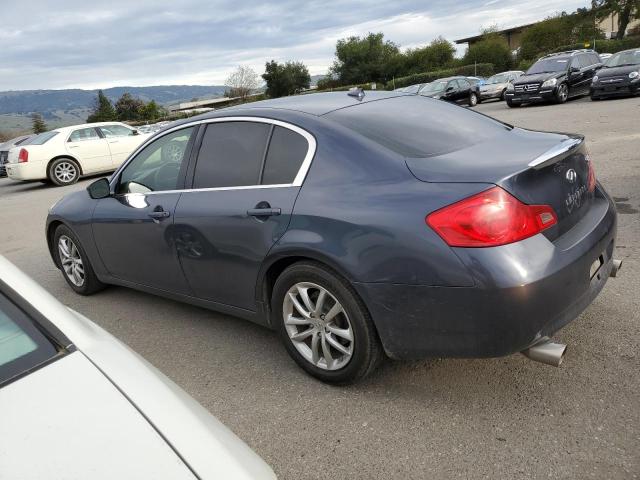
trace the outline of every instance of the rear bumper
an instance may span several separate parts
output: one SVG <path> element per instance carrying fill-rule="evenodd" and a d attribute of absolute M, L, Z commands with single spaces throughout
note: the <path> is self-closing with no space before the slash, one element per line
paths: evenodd
<path fill-rule="evenodd" d="M 619 85 L 607 86 L 601 85 L 595 86 L 591 86 L 590 91 L 591 98 L 604 98 L 635 95 L 640 94 L 640 81 L 635 82 L 631 82 L 624 85 Z"/>
<path fill-rule="evenodd" d="M 5 165 L 8 177 L 14 180 L 42 180 L 47 178 L 46 171 L 46 162 L 27 162 L 25 163 L 9 163 Z"/>
<path fill-rule="evenodd" d="M 540 336 L 550 336 L 579 315 L 602 290 L 611 272 L 617 221 L 615 207 L 610 199 L 603 193 L 588 214 L 566 234 L 552 242 L 541 234 L 517 243 L 495 248 L 479 249 L 456 249 L 457 254 L 474 275 L 476 287 L 441 287 L 362 283 L 354 285 L 368 306 L 386 352 L 391 358 L 412 359 L 431 356 L 448 357 L 497 357 L 521 351 Z M 595 275 L 590 279 L 590 267 L 602 256 L 603 264 Z"/>

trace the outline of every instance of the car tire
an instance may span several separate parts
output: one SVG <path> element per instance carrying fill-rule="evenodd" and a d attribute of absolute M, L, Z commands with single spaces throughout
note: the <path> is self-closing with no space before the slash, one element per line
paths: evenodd
<path fill-rule="evenodd" d="M 516 108 L 520 106 L 522 104 L 519 104 L 515 103 L 508 99 L 506 99 L 506 103 L 509 108 Z"/>
<path fill-rule="evenodd" d="M 569 94 L 569 89 L 567 84 L 565 83 L 561 83 L 558 87 L 556 91 L 555 96 L 556 103 L 560 104 L 564 103 L 568 100 Z"/>
<path fill-rule="evenodd" d="M 365 305 L 351 285 L 339 275 L 321 264 L 314 262 L 298 262 L 287 268 L 276 280 L 271 300 L 272 325 L 276 328 L 289 354 L 298 365 L 309 374 L 324 382 L 334 384 L 349 384 L 364 378 L 376 368 L 384 356 L 377 332 Z"/>
<path fill-rule="evenodd" d="M 468 102 L 468 106 L 471 107 L 473 107 L 480 103 L 478 96 L 475 92 L 472 92 L 469 96 Z"/>
<path fill-rule="evenodd" d="M 599 97 L 591 95 L 590 97 L 591 101 L 597 101 L 601 100 L 601 97 Z"/>
<path fill-rule="evenodd" d="M 506 89 L 505 89 L 501 92 L 500 99 L 501 101 L 505 101 L 506 99 Z"/>
<path fill-rule="evenodd" d="M 83 295 L 90 295 L 104 289 L 106 285 L 97 278 L 87 255 L 76 235 L 66 225 L 59 225 L 54 234 L 52 247 L 55 256 L 56 262 L 69 286 L 77 293 Z"/>
<path fill-rule="evenodd" d="M 58 186 L 62 186 L 71 185 L 77 182 L 80 176 L 80 167 L 76 161 L 67 157 L 62 157 L 50 162 L 47 172 L 48 179 L 54 184 Z"/>

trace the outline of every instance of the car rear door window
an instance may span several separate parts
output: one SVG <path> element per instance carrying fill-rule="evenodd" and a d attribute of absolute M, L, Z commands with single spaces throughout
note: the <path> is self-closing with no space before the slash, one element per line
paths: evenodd
<path fill-rule="evenodd" d="M 23 373 L 33 369 L 57 355 L 57 349 L 34 324 L 29 317 L 6 297 L 0 293 L 0 387 Z"/>
<path fill-rule="evenodd" d="M 193 188 L 218 188 L 256 185 L 260 183 L 260 176 L 270 131 L 272 126 L 265 123 L 238 121 L 208 123 L 199 151 L 195 168 Z"/>
<path fill-rule="evenodd" d="M 293 183 L 296 176 L 307 154 L 309 147 L 308 140 L 298 133 L 283 127 L 275 126 L 273 132 L 269 145 L 268 153 L 265 162 L 264 171 L 262 177 L 262 184 L 266 185 L 289 184 Z"/>
<path fill-rule="evenodd" d="M 70 135 L 68 142 L 79 142 L 92 140 L 96 140 L 101 139 L 97 132 L 95 128 L 86 128 L 82 129 L 76 130 Z"/>

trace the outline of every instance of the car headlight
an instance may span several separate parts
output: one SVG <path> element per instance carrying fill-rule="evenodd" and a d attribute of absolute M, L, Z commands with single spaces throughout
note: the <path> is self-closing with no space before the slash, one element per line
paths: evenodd
<path fill-rule="evenodd" d="M 594 84 L 595 83 L 598 82 L 599 78 L 597 75 L 595 75 L 592 80 Z"/>
<path fill-rule="evenodd" d="M 514 87 L 513 83 L 509 83 L 507 86 L 506 90 L 509 91 L 514 91 L 515 87 Z"/>
<path fill-rule="evenodd" d="M 547 80 L 544 82 L 543 82 L 541 87 L 543 88 L 550 87 L 555 87 L 558 82 L 556 78 L 552 78 L 552 79 Z"/>
<path fill-rule="evenodd" d="M 633 71 L 629 73 L 629 78 L 632 79 L 638 78 L 640 76 L 640 72 L 638 71 Z"/>

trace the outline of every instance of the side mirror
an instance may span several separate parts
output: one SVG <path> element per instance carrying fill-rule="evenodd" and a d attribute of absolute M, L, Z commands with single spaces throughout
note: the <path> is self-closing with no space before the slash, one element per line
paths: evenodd
<path fill-rule="evenodd" d="M 573 66 L 570 68 L 570 72 L 573 73 L 578 73 L 580 72 L 580 68 L 578 67 Z"/>
<path fill-rule="evenodd" d="M 133 130 L 133 134 L 134 136 L 136 135 L 140 135 L 140 132 L 136 129 Z"/>
<path fill-rule="evenodd" d="M 92 199 L 100 199 L 109 197 L 111 195 L 109 182 L 107 178 L 102 178 L 97 180 L 90 184 L 87 188 L 89 195 Z"/>
<path fill-rule="evenodd" d="M 454 90 L 454 87 L 453 86 L 449 86 L 448 88 L 447 86 L 446 92 L 450 92 Z"/>

